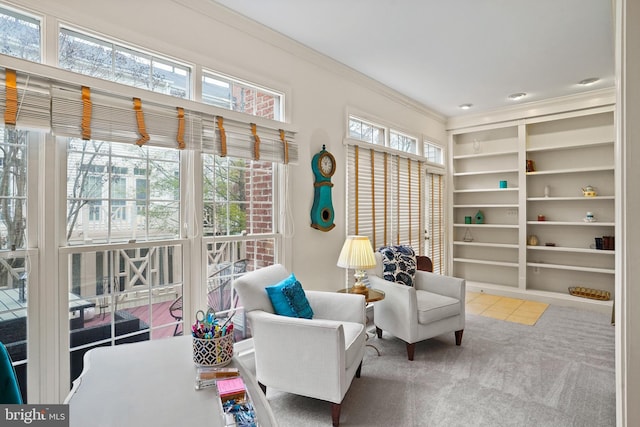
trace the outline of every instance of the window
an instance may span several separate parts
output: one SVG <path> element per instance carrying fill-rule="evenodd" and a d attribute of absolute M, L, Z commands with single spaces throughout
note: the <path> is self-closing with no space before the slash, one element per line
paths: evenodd
<path fill-rule="evenodd" d="M 148 146 L 139 147 L 135 145 L 68 138 L 67 173 L 67 239 L 70 244 L 175 238 L 179 236 L 179 150 Z"/>
<path fill-rule="evenodd" d="M 205 156 L 205 197 L 204 201 L 206 222 L 204 235 L 242 235 L 264 233 L 270 233 L 274 232 L 273 193 L 274 165 L 270 162 L 263 162 L 240 159 L 234 159 L 227 157 Z"/>
<path fill-rule="evenodd" d="M 171 95 L 180 98 L 190 98 L 190 79 L 191 71 L 190 67 L 141 51 L 122 46 L 112 42 L 88 35 L 66 28 L 61 28 L 59 35 L 59 67 L 83 74 L 153 91 Z"/>
<path fill-rule="evenodd" d="M 424 156 L 428 161 L 442 165 L 444 164 L 442 149 L 440 146 L 428 142 L 424 142 Z"/>
<path fill-rule="evenodd" d="M 445 223 L 444 214 L 444 180 L 443 175 L 434 173 L 427 173 L 427 181 L 425 198 L 426 202 L 425 221 L 426 225 L 426 237 L 427 241 L 426 248 L 426 255 L 431 258 L 433 266 L 433 272 L 439 274 L 444 274 L 445 270 L 445 255 L 444 240 L 445 232 L 444 227 Z"/>
<path fill-rule="evenodd" d="M 355 117 L 349 117 L 349 137 L 355 139 L 373 144 L 384 145 L 385 143 L 385 130 L 384 128 L 364 121 Z"/>
<path fill-rule="evenodd" d="M 411 245 L 418 254 L 425 254 L 431 257 L 436 272 L 444 272 L 443 226 L 442 177 L 425 170 L 426 161 L 442 165 L 442 147 L 425 142 L 423 156 L 418 156 L 418 139 L 380 124 L 376 124 L 350 115 L 348 121 L 347 197 L 348 233 L 368 235 L 375 250 L 384 245 Z M 390 135 L 386 142 L 385 135 Z"/>
<path fill-rule="evenodd" d="M 28 222 L 27 210 L 28 172 L 28 149 L 30 133 L 26 131 L 11 129 L 0 126 L 0 295 L 4 303 L 0 303 L 0 316 L 3 326 L 0 330 L 0 341 L 4 343 L 14 364 L 23 395 L 26 389 L 27 347 L 27 313 L 28 301 L 27 294 L 29 263 L 27 237 Z"/>
<path fill-rule="evenodd" d="M 390 135 L 390 147 L 403 152 L 412 153 L 416 154 L 417 144 L 417 139 L 391 130 Z"/>
<path fill-rule="evenodd" d="M 1 53 L 7 55 L 36 62 L 41 62 L 41 24 L 39 19 L 2 7 L 0 7 L 0 40 L 2 40 Z"/>
<path fill-rule="evenodd" d="M 214 73 L 205 71 L 202 80 L 202 102 L 226 109 L 246 113 L 255 116 L 263 117 L 279 121 L 283 121 L 283 95 L 271 90 Z"/>

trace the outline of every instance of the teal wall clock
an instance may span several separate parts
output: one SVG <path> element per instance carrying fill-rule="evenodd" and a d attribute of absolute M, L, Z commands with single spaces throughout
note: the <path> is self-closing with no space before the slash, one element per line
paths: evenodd
<path fill-rule="evenodd" d="M 336 169 L 336 164 L 334 156 L 326 150 L 324 144 L 322 150 L 313 156 L 311 164 L 314 177 L 314 200 L 310 215 L 311 217 L 311 227 L 325 232 L 334 228 L 334 211 L 332 203 L 332 199 L 331 190 L 333 186 L 331 179 Z"/>

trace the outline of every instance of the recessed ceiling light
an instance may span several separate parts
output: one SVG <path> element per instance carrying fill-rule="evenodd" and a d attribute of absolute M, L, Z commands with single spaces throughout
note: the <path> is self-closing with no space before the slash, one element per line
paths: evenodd
<path fill-rule="evenodd" d="M 467 104 L 463 104 L 459 105 L 459 108 L 465 110 L 467 110 L 471 108 L 473 104 L 469 103 L 465 103 Z"/>
<path fill-rule="evenodd" d="M 588 78 L 581 80 L 578 84 L 585 86 L 593 84 L 599 81 L 599 78 L 593 77 L 589 78 Z"/>
<path fill-rule="evenodd" d="M 524 98 L 527 94 L 523 92 L 519 92 L 521 93 L 515 93 L 508 96 L 508 99 L 513 100 L 518 100 Z"/>

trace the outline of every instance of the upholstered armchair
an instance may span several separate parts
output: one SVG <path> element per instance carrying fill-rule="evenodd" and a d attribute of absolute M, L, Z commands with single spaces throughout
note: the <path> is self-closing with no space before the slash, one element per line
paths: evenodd
<path fill-rule="evenodd" d="M 333 426 L 338 426 L 342 401 L 354 377 L 359 377 L 365 346 L 365 304 L 362 295 L 344 294 L 316 291 L 304 291 L 305 295 L 313 311 L 312 319 L 285 316 L 276 314 L 265 287 L 279 283 L 291 275 L 282 265 L 274 265 L 247 273 L 235 280 L 234 286 L 251 327 L 254 344 L 257 381 L 266 395 L 267 387 L 331 402 Z"/>
<path fill-rule="evenodd" d="M 377 267 L 367 272 L 371 287 L 385 292 L 385 298 L 374 304 L 374 321 L 378 338 L 382 338 L 383 330 L 402 340 L 406 343 L 408 360 L 414 360 L 415 343 L 446 333 L 455 332 L 455 345 L 461 345 L 462 337 L 465 323 L 465 283 L 463 279 L 440 275 L 421 270 L 416 271 L 413 286 L 385 280 L 383 276 L 382 254 L 376 252 Z"/>

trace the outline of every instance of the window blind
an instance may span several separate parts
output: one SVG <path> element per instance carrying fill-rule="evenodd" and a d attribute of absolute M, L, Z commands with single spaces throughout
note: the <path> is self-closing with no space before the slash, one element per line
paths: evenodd
<path fill-rule="evenodd" d="M 139 105 L 145 131 L 148 135 L 148 141 L 142 141 L 140 115 L 136 113 L 134 98 L 127 98 L 91 91 L 89 98 L 91 106 L 90 133 L 92 139 L 126 143 L 135 143 L 172 148 L 180 148 L 179 135 L 182 135 L 183 148 L 198 149 L 202 138 L 202 122 L 200 114 L 182 109 L 149 103 L 140 100 Z M 53 133 L 58 136 L 75 137 L 82 138 L 84 134 L 82 125 L 87 103 L 86 95 L 84 101 L 82 88 L 53 85 L 51 89 L 52 101 L 52 109 L 51 120 Z"/>
<path fill-rule="evenodd" d="M 444 261 L 444 217 L 443 194 L 443 175 L 432 173 L 427 173 L 427 184 L 426 188 L 427 208 L 427 244 L 426 253 L 432 260 L 434 273 L 444 274 L 445 270 Z"/>
<path fill-rule="evenodd" d="M 424 162 L 383 150 L 373 146 L 350 144 L 347 151 L 347 189 L 348 195 L 347 210 L 348 234 L 368 235 L 375 249 L 387 245 L 411 245 L 417 253 L 423 253 L 424 247 L 422 230 L 424 230 L 424 197 L 421 193 L 424 188 Z"/>
<path fill-rule="evenodd" d="M 11 70 L 0 69 L 0 115 L 3 119 L 3 124 L 14 126 L 19 129 L 29 130 L 28 129 L 49 131 L 50 127 L 50 99 L 49 84 L 46 80 L 36 77 L 16 73 Z M 15 119 L 15 123 L 5 121 L 7 115 L 11 116 Z"/>
<path fill-rule="evenodd" d="M 210 112 L 213 107 L 185 100 L 188 108 L 173 104 L 177 99 L 168 96 L 166 105 L 162 99 L 162 95 L 153 94 L 154 101 L 148 101 L 143 98 L 131 97 L 109 90 L 100 89 L 98 81 L 95 88 L 70 83 L 75 75 L 69 71 L 70 78 L 63 80 L 30 73 L 18 72 L 14 84 L 11 71 L 0 67 L 0 117 L 9 116 L 9 125 L 13 125 L 11 118 L 16 115 L 16 128 L 52 131 L 55 135 L 117 142 L 145 144 L 156 146 L 192 149 L 239 158 L 284 163 L 297 164 L 299 155 L 294 132 L 282 129 L 267 119 L 235 113 L 229 118 Z M 97 80 L 82 76 L 83 81 Z M 34 68 L 38 64 L 28 64 Z M 67 73 L 56 70 L 58 74 Z"/>
<path fill-rule="evenodd" d="M 222 156 L 228 156 L 242 159 L 268 161 L 280 163 L 298 164 L 298 147 L 295 141 L 295 136 L 293 132 L 270 128 L 221 116 L 212 116 L 203 118 L 203 151 Z M 255 128 L 255 132 L 259 138 L 259 144 L 256 146 L 256 139 L 253 132 L 253 124 Z"/>

